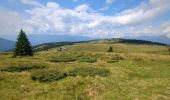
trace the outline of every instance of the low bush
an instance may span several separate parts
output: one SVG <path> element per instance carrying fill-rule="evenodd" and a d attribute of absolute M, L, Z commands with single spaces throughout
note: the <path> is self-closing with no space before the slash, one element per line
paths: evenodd
<path fill-rule="evenodd" d="M 41 82 L 50 82 L 59 80 L 64 78 L 68 75 L 66 73 L 54 70 L 42 70 L 34 72 L 33 72 L 31 76 L 32 80 L 37 80 Z"/>
<path fill-rule="evenodd" d="M 81 62 L 82 62 L 95 63 L 97 61 L 96 58 L 90 57 L 80 57 L 78 61 Z"/>
<path fill-rule="evenodd" d="M 119 62 L 119 61 L 124 59 L 124 58 L 118 55 L 114 55 L 111 59 L 112 60 L 107 61 L 107 63 L 112 63 Z"/>
<path fill-rule="evenodd" d="M 111 72 L 107 69 L 101 68 L 97 68 L 88 67 L 84 68 L 76 68 L 70 71 L 69 74 L 71 76 L 79 76 L 77 75 L 85 77 L 86 76 L 92 76 L 92 77 L 96 76 L 100 76 L 104 77 L 109 75 L 110 73 Z"/>
<path fill-rule="evenodd" d="M 119 61 L 117 60 L 111 60 L 107 61 L 107 63 L 114 63 Z"/>
<path fill-rule="evenodd" d="M 59 57 L 54 57 L 51 59 L 49 60 L 52 62 L 71 62 L 76 61 L 76 57 L 69 56 L 71 57 L 67 56 L 69 57 L 63 56 Z"/>
<path fill-rule="evenodd" d="M 0 71 L 14 72 L 18 72 L 27 71 L 35 69 L 42 69 L 46 66 L 42 65 L 34 64 L 24 64 L 22 65 L 13 65 L 6 67 L 0 69 Z"/>

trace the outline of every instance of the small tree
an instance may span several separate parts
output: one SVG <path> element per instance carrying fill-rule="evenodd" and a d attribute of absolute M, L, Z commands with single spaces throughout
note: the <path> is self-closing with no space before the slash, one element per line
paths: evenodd
<path fill-rule="evenodd" d="M 33 56 L 32 48 L 30 43 L 24 31 L 23 32 L 22 28 L 18 36 L 15 49 L 14 56 Z"/>
<path fill-rule="evenodd" d="M 113 50 L 111 46 L 110 46 L 108 51 L 106 52 L 113 52 Z"/>

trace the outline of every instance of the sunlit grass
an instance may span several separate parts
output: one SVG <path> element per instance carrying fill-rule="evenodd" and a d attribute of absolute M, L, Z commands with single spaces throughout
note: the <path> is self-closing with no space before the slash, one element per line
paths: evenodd
<path fill-rule="evenodd" d="M 138 100 L 170 100 L 170 54 L 168 51 L 168 47 L 164 46 L 148 45 L 139 45 L 117 44 L 109 44 L 99 42 L 101 43 L 85 43 L 65 46 L 66 51 L 62 52 L 58 52 L 56 47 L 48 51 L 44 51 L 36 53 L 34 57 L 22 57 L 12 58 L 12 53 L 0 53 L 0 68 L 6 68 L 10 66 L 17 65 L 29 65 L 27 64 L 45 65 L 46 67 L 42 69 L 33 69 L 29 71 L 10 72 L 2 71 L 0 73 L 0 99 L 3 100 L 24 100 L 51 100 L 55 99 L 60 100 L 90 100 L 88 99 L 97 100 Z M 103 77 L 96 71 L 97 75 L 91 76 L 91 72 L 95 72 L 89 68 L 108 70 L 110 74 Z M 40 74 L 46 78 L 43 79 L 51 82 L 43 82 L 37 81 L 39 77 L 32 81 L 32 75 L 37 76 Z M 72 76 L 71 75 L 66 77 L 61 72 L 68 73 L 74 70 L 76 75 Z M 113 49 L 113 52 L 106 52 L 111 45 Z M 70 61 L 70 59 L 75 59 L 74 61 Z M 57 61 L 49 61 L 52 59 Z M 56 74 L 57 71 L 61 74 Z M 82 75 L 86 74 L 85 77 Z M 59 76 L 58 78 L 55 76 Z"/>

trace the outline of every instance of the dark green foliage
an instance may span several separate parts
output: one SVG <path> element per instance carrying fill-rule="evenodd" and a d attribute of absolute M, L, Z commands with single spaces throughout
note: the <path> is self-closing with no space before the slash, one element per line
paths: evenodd
<path fill-rule="evenodd" d="M 110 73 L 111 72 L 107 69 L 101 68 L 97 68 L 88 67 L 84 68 L 76 68 L 70 71 L 69 74 L 71 76 L 79 76 L 77 75 L 85 77 L 86 76 L 92 76 L 92 77 L 96 76 L 100 76 L 104 77 L 109 75 Z"/>
<path fill-rule="evenodd" d="M 108 63 L 112 63 L 119 62 L 119 61 L 124 59 L 124 58 L 116 54 L 117 55 L 115 55 L 111 58 L 112 59 L 106 62 Z"/>
<path fill-rule="evenodd" d="M 18 38 L 16 44 L 14 55 L 15 56 L 33 56 L 32 48 L 30 43 L 24 31 L 22 30 L 21 30 L 18 36 Z"/>
<path fill-rule="evenodd" d="M 32 47 L 35 49 L 33 50 L 37 52 L 40 51 L 48 51 L 49 49 L 48 45 L 40 45 L 42 46 Z"/>
<path fill-rule="evenodd" d="M 32 80 L 37 80 L 41 82 L 50 82 L 59 80 L 64 78 L 68 75 L 66 73 L 54 70 L 42 70 L 34 72 L 33 72 L 31 76 Z"/>
<path fill-rule="evenodd" d="M 112 47 L 110 46 L 108 51 L 106 52 L 113 52 Z"/>
<path fill-rule="evenodd" d="M 170 46 L 168 50 L 170 53 Z"/>
<path fill-rule="evenodd" d="M 58 57 L 54 57 L 49 60 L 49 61 L 54 62 L 71 62 L 76 61 L 76 60 L 80 62 L 84 62 L 93 63 L 97 61 L 96 58 L 92 57 L 85 56 L 73 55 L 61 55 Z"/>
<path fill-rule="evenodd" d="M 114 63 L 119 61 L 117 60 L 111 60 L 107 61 L 107 63 Z"/>
<path fill-rule="evenodd" d="M 154 42 L 143 40 L 129 39 L 115 38 L 112 39 L 112 40 L 119 43 L 123 43 L 134 44 L 138 44 L 151 45 L 159 45 L 166 46 L 166 44 L 157 42 Z"/>
<path fill-rule="evenodd" d="M 95 63 L 97 61 L 96 58 L 90 57 L 80 57 L 78 61 L 81 62 L 82 62 Z"/>
<path fill-rule="evenodd" d="M 34 64 L 24 64 L 22 65 L 14 65 L 6 67 L 0 69 L 0 71 L 14 72 L 16 72 L 29 71 L 29 70 L 38 69 L 42 69 L 46 66 Z"/>
<path fill-rule="evenodd" d="M 59 57 L 54 57 L 51 59 L 49 60 L 52 62 L 69 62 L 76 61 L 76 57 L 68 56 L 61 56 Z"/>
<path fill-rule="evenodd" d="M 117 54 L 113 56 L 112 59 L 113 60 L 123 60 L 124 58 Z"/>

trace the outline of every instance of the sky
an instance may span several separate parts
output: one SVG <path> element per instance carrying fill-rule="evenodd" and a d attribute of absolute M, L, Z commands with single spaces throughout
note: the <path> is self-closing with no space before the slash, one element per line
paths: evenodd
<path fill-rule="evenodd" d="M 163 37 L 170 40 L 170 0 L 0 0 L 0 37 L 8 37 L 17 36 L 21 28 L 29 35 L 33 34 L 42 35 L 60 35 L 77 36 L 81 36 L 98 39 L 103 38 L 121 38 L 128 37 L 132 38 L 157 37 Z"/>

